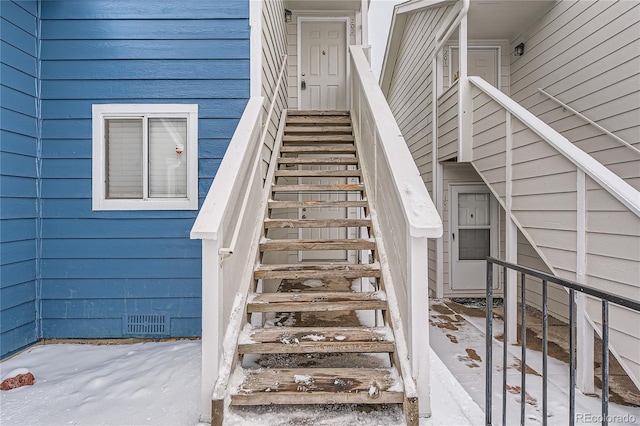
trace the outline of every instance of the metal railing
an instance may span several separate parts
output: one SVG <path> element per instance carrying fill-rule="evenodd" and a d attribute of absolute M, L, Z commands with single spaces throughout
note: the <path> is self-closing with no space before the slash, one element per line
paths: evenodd
<path fill-rule="evenodd" d="M 538 88 L 538 91 L 564 108 L 580 118 L 590 124 L 597 129 L 610 137 L 614 140 L 625 146 L 633 151 L 637 154 L 640 154 L 640 149 L 637 148 L 608 130 L 603 127 L 583 114 L 572 108 L 567 104 L 558 99 L 547 92 L 543 88 Z"/>
<path fill-rule="evenodd" d="M 526 384 L 526 277 L 530 276 L 542 280 L 542 417 L 542 424 L 547 426 L 548 410 L 548 323 L 547 292 L 549 283 L 560 285 L 569 291 L 569 382 L 569 418 L 567 424 L 574 426 L 576 418 L 575 402 L 576 374 L 576 327 L 575 300 L 576 292 L 600 299 L 602 304 L 602 386 L 601 411 L 602 425 L 607 425 L 609 416 L 609 391 L 608 387 L 609 375 L 609 302 L 635 311 L 640 313 L 640 302 L 586 286 L 532 269 L 489 257 L 487 261 L 486 312 L 486 372 L 485 421 L 486 425 L 492 425 L 492 401 L 493 377 L 492 373 L 493 345 L 493 274 L 494 264 L 502 267 L 504 278 L 504 301 L 508 298 L 507 271 L 512 270 L 520 273 L 521 323 L 521 372 L 520 395 L 520 424 L 525 425 Z M 507 425 L 507 369 L 508 347 L 507 308 L 504 312 L 502 387 L 502 424 Z"/>

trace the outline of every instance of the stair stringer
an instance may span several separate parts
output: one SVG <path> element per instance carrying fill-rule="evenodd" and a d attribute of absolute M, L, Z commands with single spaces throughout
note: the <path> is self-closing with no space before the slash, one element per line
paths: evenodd
<path fill-rule="evenodd" d="M 626 358 L 616 349 L 624 346 L 631 347 L 640 347 L 640 333 L 634 336 L 624 333 L 618 333 L 618 340 L 615 337 L 617 330 L 616 325 L 624 322 L 620 315 L 620 311 L 628 312 L 634 316 L 636 325 L 640 323 L 640 313 L 610 304 L 609 309 L 609 322 L 610 326 L 609 345 L 609 349 L 616 358 L 629 377 L 634 383 L 639 390 L 640 388 L 640 377 L 639 370 L 630 365 Z M 497 189 L 483 172 L 476 165 L 473 160 L 471 164 L 503 208 L 508 216 L 514 223 L 541 259 L 549 269 L 553 275 L 576 281 L 576 277 L 563 276 L 557 271 L 562 268 L 562 263 L 557 261 L 555 262 L 551 261 L 545 250 L 537 244 L 528 227 L 522 225 L 517 212 L 508 211 L 505 197 L 501 195 Z M 599 315 L 600 302 L 587 295 L 585 307 L 585 317 L 591 326 L 601 338 L 602 332 L 600 321 L 594 319 L 594 310 Z M 629 336 L 625 339 L 619 339 L 623 336 Z M 611 291 L 605 288 L 603 291 Z M 565 289 L 568 295 L 569 290 Z"/>
<path fill-rule="evenodd" d="M 288 110 L 284 109 L 281 115 L 277 134 L 269 163 L 269 168 L 263 186 L 260 207 L 256 213 L 256 220 L 249 250 L 250 256 L 245 263 L 240 284 L 231 312 L 230 320 L 224 335 L 222 346 L 222 355 L 219 367 L 219 375 L 212 394 L 212 409 L 211 426 L 222 426 L 224 417 L 230 405 L 231 391 L 231 378 L 239 358 L 238 343 L 241 331 L 247 323 L 247 300 L 250 292 L 255 291 L 256 283 L 253 277 L 254 266 L 258 263 L 260 241 L 265 235 L 265 230 L 262 221 L 267 211 L 271 185 L 275 178 L 276 160 L 279 154 Z"/>

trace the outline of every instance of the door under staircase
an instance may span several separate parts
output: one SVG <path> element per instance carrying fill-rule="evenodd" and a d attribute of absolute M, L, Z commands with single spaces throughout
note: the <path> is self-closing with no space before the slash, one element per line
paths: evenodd
<path fill-rule="evenodd" d="M 348 111 L 289 111 L 273 181 L 268 183 L 270 192 L 252 285 L 246 304 L 246 322 L 238 340 L 236 361 L 229 388 L 231 406 L 286 404 L 402 404 L 407 424 L 418 424 L 418 401 L 414 394 L 407 397 L 397 343 L 393 329 L 377 246 L 370 216 L 370 209 Z M 272 263 L 268 259 L 297 259 L 300 251 L 315 252 L 335 250 L 359 254 L 345 257 L 346 261 L 323 261 L 311 255 L 309 262 Z M 306 217 L 299 212 L 308 209 L 347 209 L 358 214 L 338 218 Z M 321 238 L 322 233 L 297 232 L 297 230 L 341 229 L 343 238 Z M 213 401 L 213 424 L 221 424 L 225 401 Z M 275 284 L 276 291 L 267 292 L 267 281 Z M 308 178 L 321 179 L 321 183 L 307 181 Z M 288 256 L 269 255 L 286 252 Z M 290 233 L 276 232 L 289 229 Z"/>

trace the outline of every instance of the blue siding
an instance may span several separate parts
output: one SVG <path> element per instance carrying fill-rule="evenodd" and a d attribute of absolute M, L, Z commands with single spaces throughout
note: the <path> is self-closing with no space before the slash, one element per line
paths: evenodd
<path fill-rule="evenodd" d="M 42 338 L 89 338 L 122 337 L 123 315 L 139 313 L 158 313 L 170 316 L 170 336 L 198 336 L 201 331 L 201 254 L 199 242 L 188 239 L 197 211 L 124 211 L 92 212 L 91 207 L 91 105 L 101 103 L 199 103 L 199 196 L 204 199 L 249 96 L 249 46 L 248 1 L 228 0 L 205 2 L 198 0 L 166 0 L 160 4 L 145 0 L 94 1 L 42 1 L 41 43 L 42 185 L 41 215 L 42 219 L 41 263 Z M 20 245 L 12 255 L 16 258 L 24 247 Z"/>
<path fill-rule="evenodd" d="M 37 190 L 38 176 L 36 159 L 38 150 L 37 74 L 37 7 L 31 2 L 0 1 L 0 72 L 2 76 L 0 83 L 0 202 L 0 345 L 0 357 L 10 354 L 36 341 L 38 337 L 36 300 L 37 256 Z"/>

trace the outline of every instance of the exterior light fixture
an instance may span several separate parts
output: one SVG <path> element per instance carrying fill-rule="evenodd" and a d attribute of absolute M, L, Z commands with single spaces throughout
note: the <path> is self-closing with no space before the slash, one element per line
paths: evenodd
<path fill-rule="evenodd" d="M 515 47 L 515 51 L 514 52 L 515 56 L 521 56 L 523 55 L 525 50 L 525 46 L 524 43 L 520 43 Z"/>
<path fill-rule="evenodd" d="M 292 11 L 288 9 L 285 9 L 285 22 L 289 23 L 290 22 L 292 21 Z"/>

